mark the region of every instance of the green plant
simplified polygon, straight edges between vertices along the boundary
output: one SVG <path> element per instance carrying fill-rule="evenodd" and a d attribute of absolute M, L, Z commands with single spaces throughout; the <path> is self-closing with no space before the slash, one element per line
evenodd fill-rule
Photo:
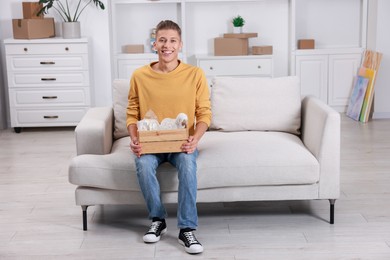
<path fill-rule="evenodd" d="M 76 9 L 71 11 L 71 9 L 68 0 L 43 0 L 39 0 L 39 3 L 44 5 L 41 9 L 37 14 L 37 16 L 41 15 L 42 14 L 48 14 L 49 9 L 53 8 L 60 15 L 64 22 L 77 22 L 81 14 L 87 6 L 93 2 L 97 8 L 104 10 L 105 8 L 104 4 L 99 0 L 75 0 L 78 1 Z M 65 1 L 64 5 L 61 1 Z"/>
<path fill-rule="evenodd" d="M 243 18 L 239 15 L 235 17 L 232 20 L 233 26 L 236 27 L 240 27 L 244 26 L 245 22 L 244 18 Z"/>

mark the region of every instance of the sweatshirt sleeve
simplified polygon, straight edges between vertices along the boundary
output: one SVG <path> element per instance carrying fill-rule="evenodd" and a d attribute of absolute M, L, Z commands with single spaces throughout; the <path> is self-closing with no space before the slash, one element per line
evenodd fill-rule
<path fill-rule="evenodd" d="M 138 96 L 138 87 L 136 83 L 135 77 L 134 73 L 130 81 L 130 88 L 128 96 L 128 103 L 127 110 L 126 114 L 127 114 L 126 124 L 127 128 L 130 124 L 136 124 L 140 117 L 139 97 Z"/>
<path fill-rule="evenodd" d="M 198 68 L 198 78 L 196 97 L 196 111 L 195 109 L 196 122 L 203 122 L 207 124 L 207 126 L 210 126 L 212 114 L 211 109 L 210 96 L 208 84 L 207 80 L 204 73 L 202 69 Z"/>

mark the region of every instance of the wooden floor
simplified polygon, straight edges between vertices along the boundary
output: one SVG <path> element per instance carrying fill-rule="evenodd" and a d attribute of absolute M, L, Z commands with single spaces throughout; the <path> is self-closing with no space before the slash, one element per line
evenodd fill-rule
<path fill-rule="evenodd" d="M 196 236 L 204 244 L 205 252 L 195 257 L 202 259 L 311 259 L 390 259 L 390 120 L 375 120 L 364 125 L 342 117 L 341 183 L 342 196 L 336 203 L 335 225 L 329 225 L 329 201 L 305 201 L 199 204 L 199 228 Z M 81 209 L 74 204 L 74 186 L 67 182 L 67 169 L 69 161 L 76 154 L 72 127 L 59 129 L 25 129 L 20 135 L 7 130 L 0 131 L 0 259 L 194 259 L 194 256 L 187 255 L 177 241 L 175 207 L 169 204 L 168 233 L 156 244 L 143 244 L 142 236 L 149 224 L 145 207 L 115 206 L 93 207 L 88 208 L 89 231 L 82 231 Z"/>

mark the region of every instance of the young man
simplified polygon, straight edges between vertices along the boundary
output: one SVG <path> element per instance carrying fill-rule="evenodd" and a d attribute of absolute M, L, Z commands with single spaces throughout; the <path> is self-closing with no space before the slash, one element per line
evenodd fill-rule
<path fill-rule="evenodd" d="M 127 125 L 131 140 L 130 147 L 135 156 L 138 181 L 149 211 L 149 217 L 152 221 L 150 228 L 143 238 L 144 242 L 151 243 L 159 241 L 161 236 L 167 231 L 165 220 L 167 214 L 160 196 L 160 188 L 156 173 L 157 167 L 164 162 L 168 162 L 177 168 L 179 181 L 177 219 L 180 231 L 178 239 L 188 253 L 194 254 L 203 252 L 203 247 L 195 237 L 194 232 L 198 225 L 198 220 L 196 204 L 197 184 L 196 172 L 197 168 L 196 159 L 198 155 L 197 144 L 209 126 L 211 119 L 210 98 L 206 79 L 201 69 L 181 62 L 177 57 L 182 47 L 181 30 L 177 23 L 167 20 L 159 23 L 156 29 L 156 40 L 154 47 L 158 54 L 158 61 L 137 69 L 132 75 L 127 112 Z M 178 153 L 146 154 L 142 156 L 142 147 L 137 140 L 137 121 L 143 119 L 148 110 L 152 110 L 157 116 L 160 123 L 163 118 L 175 118 L 180 113 L 185 113 L 188 117 L 189 139 L 181 146 L 182 152 Z"/>

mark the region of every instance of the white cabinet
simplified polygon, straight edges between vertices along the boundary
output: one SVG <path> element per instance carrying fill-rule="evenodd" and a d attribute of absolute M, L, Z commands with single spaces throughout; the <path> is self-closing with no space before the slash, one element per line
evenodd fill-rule
<path fill-rule="evenodd" d="M 134 71 L 135 70 L 140 67 L 147 64 L 151 63 L 153 60 L 152 58 L 143 57 L 139 58 L 135 57 L 129 57 L 125 58 L 121 58 L 117 60 L 117 69 L 116 78 L 129 79 Z"/>
<path fill-rule="evenodd" d="M 301 55 L 296 57 L 296 75 L 300 78 L 301 86 L 301 92 L 302 96 L 312 95 L 318 98 L 327 103 L 327 99 L 328 71 L 328 59 L 327 55 Z"/>
<path fill-rule="evenodd" d="M 329 59 L 328 90 L 328 104 L 333 107 L 342 112 L 346 111 L 353 86 L 353 78 L 357 75 L 359 67 L 361 63 L 361 52 L 356 54 L 341 54 L 329 55 Z"/>
<path fill-rule="evenodd" d="M 351 50 L 339 50 L 339 53 L 327 50 L 323 50 L 318 54 L 319 51 L 313 51 L 315 54 L 305 51 L 301 52 L 297 52 L 295 61 L 296 75 L 300 77 L 301 83 L 301 90 L 302 96 L 312 95 L 317 97 L 337 110 L 341 112 L 345 112 L 352 89 L 353 79 L 357 74 L 359 66 L 361 62 L 362 50 L 358 49 L 353 54 Z"/>
<path fill-rule="evenodd" d="M 64 126 L 74 126 L 79 122 L 91 104 L 90 97 L 90 83 L 88 49 L 88 43 L 87 39 L 74 39 L 68 40 L 55 38 L 53 39 L 27 40 L 20 40 L 8 39 L 4 41 L 5 47 L 7 71 L 11 126 L 14 127 L 16 132 L 20 131 L 21 127 Z"/>
<path fill-rule="evenodd" d="M 290 0 L 291 4 L 291 41 L 290 39 L 291 58 L 290 73 L 301 77 L 301 89 L 302 95 L 313 95 L 319 98 L 337 110 L 343 112 L 346 110 L 351 92 L 354 77 L 357 73 L 363 51 L 366 46 L 368 0 L 345 0 L 341 1 L 335 0 Z M 309 50 L 297 50 L 297 42 L 300 39 L 315 39 L 315 49 Z"/>
<path fill-rule="evenodd" d="M 197 66 L 203 69 L 208 80 L 211 84 L 211 79 L 216 76 L 250 76 L 273 77 L 273 63 L 272 56 L 267 55 L 263 56 L 215 56 L 197 55 L 196 58 L 197 62 Z"/>

